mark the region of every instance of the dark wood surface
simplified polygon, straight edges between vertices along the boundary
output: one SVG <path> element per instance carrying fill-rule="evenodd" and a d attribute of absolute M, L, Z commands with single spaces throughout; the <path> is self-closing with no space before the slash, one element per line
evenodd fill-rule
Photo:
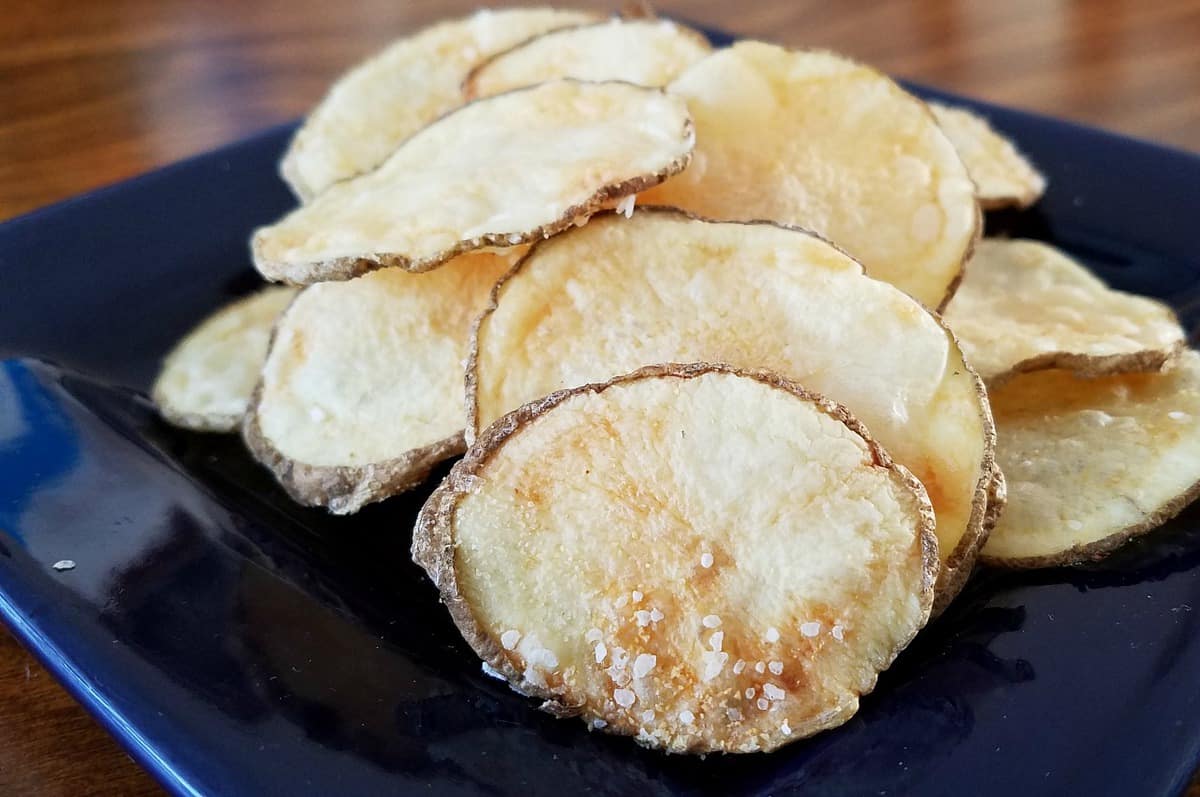
<path fill-rule="evenodd" d="M 268 0 L 261 2 L 158 0 L 26 0 L 4 4 L 0 34 L 0 219 L 151 169 L 300 115 L 319 98 L 333 76 L 396 36 L 434 19 L 468 10 L 476 3 L 421 0 Z M 1200 0 L 1060 0 L 913 0 L 907 1 L 683 0 L 659 5 L 665 12 L 738 33 L 793 45 L 830 47 L 873 63 L 893 73 L 961 93 L 1076 120 L 1200 152 Z M 156 794 L 157 787 L 6 633 L 0 630 L 0 795 Z"/>

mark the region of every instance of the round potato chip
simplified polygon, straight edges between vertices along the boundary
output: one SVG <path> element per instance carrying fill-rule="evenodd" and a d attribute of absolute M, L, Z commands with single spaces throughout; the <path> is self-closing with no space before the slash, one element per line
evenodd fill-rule
<path fill-rule="evenodd" d="M 996 385 L 1017 373 L 1058 367 L 1088 376 L 1116 373 L 1160 370 L 1185 344 L 1185 334 L 1173 311 L 1162 302 L 1112 289 L 1085 268 L 1051 246 L 1032 240 L 986 239 L 980 242 L 959 289 L 943 316 L 957 335 L 969 362 L 989 384 Z"/>
<path fill-rule="evenodd" d="M 339 79 L 305 121 L 293 139 L 280 166 L 283 177 L 302 200 L 308 200 L 335 183 L 369 172 L 386 160 L 401 142 L 463 102 L 461 83 L 476 64 L 527 39 L 550 30 L 596 20 L 598 16 L 589 12 L 540 8 L 480 11 L 470 17 L 439 23 L 396 42 Z"/>
<path fill-rule="evenodd" d="M 162 416 L 173 425 L 199 431 L 229 432 L 237 429 L 247 409 L 267 351 L 272 328 L 276 320 L 296 295 L 296 288 L 270 286 L 230 304 L 208 317 L 184 337 L 167 356 L 151 390 L 152 398 Z"/>
<path fill-rule="evenodd" d="M 1018 151 L 1012 142 L 994 130 L 985 118 L 965 109 L 931 102 L 929 106 L 938 122 L 955 147 L 976 187 L 977 196 L 983 208 L 1028 207 L 1041 197 L 1046 187 L 1045 177 Z"/>
<path fill-rule="evenodd" d="M 385 266 L 425 272 L 464 252 L 487 247 L 505 247 L 541 239 L 584 219 L 611 200 L 638 192 L 685 168 L 694 146 L 694 134 L 684 101 L 659 90 L 617 82 L 599 83 L 557 80 L 474 102 L 444 117 L 405 142 L 375 172 L 339 183 L 273 225 L 257 230 L 251 243 L 256 267 L 269 279 L 305 284 L 322 280 L 345 279 Z"/>
<path fill-rule="evenodd" d="M 944 567 L 938 587 L 940 601 L 953 596 L 970 570 L 983 532 L 983 514 L 992 478 L 993 431 L 982 383 L 965 363 L 952 335 L 932 314 L 892 285 L 865 277 L 860 264 L 823 240 L 803 231 L 767 223 L 719 223 L 704 221 L 670 209 L 641 208 L 628 219 L 612 212 L 596 216 L 586 225 L 541 243 L 496 287 L 492 305 L 478 321 L 467 372 L 468 440 L 503 414 L 552 391 L 604 380 L 650 363 L 700 361 L 770 369 L 846 405 L 899 462 L 912 470 L 927 488 L 937 515 L 937 530 Z"/>
<path fill-rule="evenodd" d="M 557 30 L 530 40 L 492 58 L 475 69 L 463 85 L 468 97 L 488 96 L 555 78 L 567 77 L 593 81 L 619 80 L 643 86 L 665 86 L 692 64 L 712 51 L 708 41 L 698 32 L 669 21 L 644 19 L 624 20 L 614 18 L 605 22 Z"/>
<path fill-rule="evenodd" d="M 1037 567 L 1072 563 L 1100 557 L 1132 537 L 1161 525 L 1194 499 L 1200 491 L 1200 355 L 1188 349 L 1173 369 L 1163 374 L 1130 374 L 1083 380 L 1059 369 L 1020 375 L 991 394 L 998 432 L 997 458 L 1008 480 L 1008 505 L 981 554 L 988 563 L 1016 567 Z"/>
<path fill-rule="evenodd" d="M 351 281 L 315 284 L 302 292 L 280 320 L 244 430 L 247 445 L 258 460 L 268 466 L 295 500 L 345 514 L 421 483 L 436 463 L 463 452 L 463 399 L 462 362 L 466 357 L 471 319 L 480 311 L 494 282 L 512 263 L 512 258 L 483 252 L 465 255 L 429 274 L 412 274 L 396 269 L 381 270 Z"/>
<path fill-rule="evenodd" d="M 927 620 L 938 563 L 929 502 L 919 482 L 889 459 L 845 409 L 776 376 L 703 365 L 650 367 L 612 382 L 555 393 L 507 415 L 486 431 L 425 505 L 414 532 L 413 557 L 428 570 L 459 628 L 478 654 L 519 692 L 542 698 L 547 712 L 581 716 L 591 727 L 635 737 L 641 744 L 677 752 L 762 752 L 840 724 L 855 713 L 859 699 Z"/>
<path fill-rule="evenodd" d="M 923 103 L 883 74 L 832 53 L 792 51 L 758 42 L 741 42 L 697 62 L 668 88 L 686 100 L 696 125 L 697 145 L 693 163 L 681 175 L 648 192 L 639 201 L 677 206 L 711 218 L 734 220 L 768 219 L 808 228 L 835 242 L 864 264 L 869 274 L 897 286 L 930 308 L 940 307 L 952 293 L 978 233 L 980 214 L 972 183 L 953 146 Z"/>

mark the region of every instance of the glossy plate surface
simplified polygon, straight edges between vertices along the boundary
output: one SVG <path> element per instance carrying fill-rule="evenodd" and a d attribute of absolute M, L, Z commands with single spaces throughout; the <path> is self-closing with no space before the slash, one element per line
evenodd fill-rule
<path fill-rule="evenodd" d="M 0 225 L 0 376 L 0 616 L 147 769 L 180 794 L 775 794 L 1040 795 L 1175 794 L 1184 787 L 1200 756 L 1200 519 L 1197 507 L 1096 567 L 1017 574 L 978 572 L 960 600 L 907 650 L 847 726 L 768 756 L 670 758 L 541 714 L 525 699 L 485 676 L 408 555 L 412 519 L 430 487 L 343 520 L 293 506 L 233 437 L 184 433 L 161 423 L 142 396 L 169 346 L 205 313 L 256 284 L 245 244 L 251 228 L 275 218 L 293 203 L 274 169 L 291 129 L 281 128 L 135 180 Z M 1200 192 L 1200 158 L 1041 117 L 976 104 L 1048 173 L 1051 189 L 1036 210 L 993 217 L 991 227 L 1051 241 L 1079 255 L 1115 286 L 1164 298 L 1180 309 L 1191 330 L 1200 318 L 1200 246 L 1194 217 Z M 62 558 L 78 563 L 70 572 L 51 569 Z"/>

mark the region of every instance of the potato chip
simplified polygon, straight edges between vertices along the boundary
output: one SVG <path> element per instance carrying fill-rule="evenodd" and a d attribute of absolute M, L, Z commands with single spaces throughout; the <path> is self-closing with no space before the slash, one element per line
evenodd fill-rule
<path fill-rule="evenodd" d="M 712 51 L 707 39 L 697 32 L 669 21 L 644 19 L 630 20 L 613 19 L 606 22 L 557 30 L 540 36 L 496 56 L 476 68 L 463 85 L 468 97 L 488 96 L 555 78 L 567 77 L 593 81 L 619 80 L 645 86 L 666 86 L 685 69 Z"/>
<path fill-rule="evenodd" d="M 597 20 L 597 15 L 581 11 L 530 8 L 479 12 L 469 17 L 440 23 L 400 40 L 358 66 L 339 79 L 297 132 L 281 164 L 281 174 L 301 199 L 306 201 L 335 183 L 371 171 L 389 157 L 401 142 L 464 101 L 460 84 L 476 64 L 527 39 L 550 30 Z"/>
<path fill-rule="evenodd" d="M 269 467 L 295 500 L 343 515 L 421 483 L 435 464 L 463 451 L 463 396 L 462 363 L 467 353 L 470 321 L 480 311 L 495 280 L 513 263 L 511 258 L 488 253 L 466 254 L 429 274 L 413 274 L 396 269 L 378 271 L 350 281 L 315 284 L 302 292 L 279 322 L 251 412 L 247 416 L 244 435 L 254 457 Z"/>
<path fill-rule="evenodd" d="M 559 715 L 579 715 L 593 728 L 636 737 L 641 744 L 676 752 L 763 752 L 843 723 L 857 711 L 858 700 L 928 619 L 938 562 L 929 499 L 911 473 L 897 466 L 844 409 L 774 375 L 701 365 L 651 367 L 613 382 L 560 392 L 521 408 L 488 429 L 424 506 L 414 536 L 414 558 L 428 570 L 459 628 L 478 654 L 519 692 L 544 699 L 543 709 Z"/>
<path fill-rule="evenodd" d="M 890 282 L 933 309 L 942 305 L 952 292 L 978 233 L 979 211 L 972 184 L 959 157 L 922 102 L 873 69 L 830 53 L 793 51 L 757 42 L 740 42 L 695 64 L 668 88 L 686 100 L 696 125 L 697 145 L 694 161 L 684 173 L 649 192 L 638 201 L 678 206 L 708 217 L 733 220 L 768 219 L 801 226 L 824 236 L 862 262 L 871 276 Z"/>
<path fill-rule="evenodd" d="M 467 373 L 468 439 L 505 413 L 553 390 L 601 381 L 650 363 L 699 361 L 770 369 L 847 406 L 900 463 L 911 469 L 927 488 L 937 515 L 937 532 L 945 568 L 938 588 L 942 595 L 961 585 L 960 575 L 970 571 L 991 479 L 993 431 L 981 381 L 965 364 L 952 336 L 931 313 L 891 285 L 864 277 L 861 265 L 823 240 L 806 232 L 766 223 L 709 223 L 670 209 L 639 208 L 630 219 L 611 213 L 596 216 L 586 225 L 539 244 L 496 288 L 492 304 L 478 322 Z"/>
<path fill-rule="evenodd" d="M 984 208 L 992 209 L 1012 206 L 1022 208 L 1030 206 L 1042 196 L 1046 187 L 1046 178 L 1016 148 L 1012 142 L 994 130 L 985 118 L 965 109 L 931 102 L 929 106 L 938 122 L 954 145 L 976 187 L 977 197 Z"/>
<path fill-rule="evenodd" d="M 272 328 L 277 318 L 296 295 L 296 290 L 290 287 L 270 286 L 226 306 L 204 320 L 176 345 L 165 359 L 151 391 L 153 400 L 162 416 L 173 425 L 198 431 L 229 432 L 237 429 L 247 408 L 267 351 Z"/>
<path fill-rule="evenodd" d="M 997 458 L 1008 479 L 1009 504 L 981 554 L 988 563 L 1017 567 L 1035 567 L 1074 563 L 1104 555 L 1133 536 L 1149 531 L 1177 514 L 1200 493 L 1200 354 L 1188 349 L 1173 369 L 1163 374 L 1128 374 L 1084 380 L 1059 369 L 1020 375 L 991 394 L 998 433 Z"/>
<path fill-rule="evenodd" d="M 1185 334 L 1171 308 L 1155 300 L 1111 289 L 1081 265 L 1049 245 L 1030 240 L 981 240 L 956 296 L 945 312 L 945 319 L 957 335 L 969 362 L 989 384 L 998 384 L 1019 372 L 1061 367 L 1086 376 L 1161 369 L 1185 344 Z"/>
<path fill-rule="evenodd" d="M 638 192 L 685 168 L 695 141 L 684 101 L 658 90 L 618 82 L 598 83 L 558 80 L 480 100 L 450 114 L 406 141 L 377 171 L 336 185 L 271 226 L 257 230 L 252 243 L 256 267 L 270 279 L 299 283 L 348 278 L 376 268 L 394 266 L 411 271 L 427 271 L 464 252 L 485 247 L 514 245 L 543 238 L 582 220 L 611 200 Z"/>

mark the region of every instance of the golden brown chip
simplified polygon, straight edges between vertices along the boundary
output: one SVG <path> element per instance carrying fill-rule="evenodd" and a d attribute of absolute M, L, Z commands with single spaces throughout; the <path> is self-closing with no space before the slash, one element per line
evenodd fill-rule
<path fill-rule="evenodd" d="M 1020 375 L 991 394 L 998 432 L 997 458 L 1008 480 L 1008 504 L 982 554 L 988 563 L 1019 567 L 1034 567 L 1073 563 L 1101 556 L 1132 537 L 1161 525 L 1194 499 L 1200 487 L 1200 355 L 1190 349 L 1181 355 L 1178 365 L 1167 373 L 1119 375 L 1088 380 L 1058 369 Z"/>
<path fill-rule="evenodd" d="M 394 269 L 379 271 L 351 281 L 316 284 L 303 291 L 280 320 L 243 433 L 256 458 L 268 466 L 296 501 L 345 514 L 419 484 L 435 464 L 464 450 L 462 361 L 466 357 L 471 319 L 479 312 L 493 283 L 513 263 L 510 257 L 474 252 L 425 275 Z"/>
<path fill-rule="evenodd" d="M 977 196 L 982 206 L 989 209 L 1013 206 L 1023 208 L 1033 204 L 1042 196 L 1046 187 L 1045 177 L 1018 151 L 1012 142 L 994 130 L 985 118 L 965 109 L 931 102 L 929 106 L 938 122 L 954 145 L 976 187 Z"/>
<path fill-rule="evenodd" d="M 793 51 L 757 42 L 740 42 L 695 64 L 668 88 L 686 99 L 697 128 L 697 149 L 692 163 L 684 173 L 646 194 L 638 201 L 678 206 L 711 218 L 738 220 L 766 219 L 798 225 L 823 235 L 861 261 L 872 276 L 890 282 L 931 308 L 940 307 L 952 292 L 978 232 L 979 212 L 972 184 L 958 155 L 923 103 L 874 69 L 830 53 Z"/>
<path fill-rule="evenodd" d="M 1158 301 L 1111 289 L 1081 265 L 1050 245 L 1030 240 L 987 239 L 980 242 L 957 294 L 945 312 L 945 320 L 957 334 L 969 362 L 989 384 L 997 384 L 1017 373 L 1058 367 L 1088 376 L 1161 369 L 1185 344 L 1185 335 L 1172 309 Z"/>
<path fill-rule="evenodd" d="M 152 397 L 162 416 L 173 425 L 200 431 L 229 432 L 237 429 L 247 408 L 267 351 L 271 330 L 276 320 L 296 294 L 295 288 L 274 286 L 261 289 L 254 294 L 231 303 L 207 318 L 178 343 L 165 359 L 151 391 Z"/>
<path fill-rule="evenodd" d="M 529 38 L 553 29 L 595 20 L 597 16 L 589 12 L 540 8 L 481 11 L 469 17 L 440 23 L 400 40 L 361 64 L 339 79 L 297 132 L 281 164 L 281 174 L 301 199 L 308 200 L 335 183 L 370 171 L 383 162 L 405 139 L 463 102 L 460 84 L 473 67 L 487 58 Z"/>
<path fill-rule="evenodd" d="M 763 752 L 840 724 L 855 713 L 859 699 L 927 620 L 938 565 L 930 504 L 919 482 L 889 459 L 845 409 L 775 376 L 703 365 L 651 367 L 607 384 L 562 391 L 521 408 L 488 429 L 424 506 L 414 536 L 414 558 L 427 569 L 468 643 L 519 692 L 545 699 L 544 709 L 559 715 L 579 715 L 594 728 L 634 737 L 644 745 L 676 752 Z"/>
<path fill-rule="evenodd" d="M 846 405 L 885 447 L 925 484 L 938 517 L 937 530 L 944 566 L 939 594 L 962 584 L 955 574 L 970 571 L 983 529 L 983 514 L 992 477 L 993 431 L 981 381 L 965 364 L 952 336 L 931 313 L 891 285 L 864 277 L 861 265 L 825 241 L 802 231 L 764 223 L 709 223 L 669 209 L 638 208 L 629 220 L 611 212 L 539 245 L 497 287 L 492 306 L 479 320 L 467 372 L 468 439 L 506 412 L 555 390 L 601 381 L 652 362 L 723 362 L 745 368 L 768 368 Z"/>
<path fill-rule="evenodd" d="M 629 20 L 613 19 L 605 22 L 557 30 L 540 36 L 496 56 L 475 69 L 463 85 L 468 97 L 488 96 L 555 78 L 567 77 L 593 81 L 619 80 L 645 86 L 665 86 L 689 66 L 712 51 L 708 41 L 696 31 L 665 20 L 641 19 Z"/>
<path fill-rule="evenodd" d="M 432 269 L 460 253 L 486 247 L 504 247 L 541 239 L 586 218 L 609 201 L 642 190 L 685 168 L 695 143 L 684 101 L 658 90 L 617 82 L 599 83 L 559 80 L 477 101 L 444 117 L 408 140 L 376 171 L 334 186 L 273 225 L 259 229 L 252 240 L 255 265 L 267 278 L 297 283 L 349 278 L 376 268 L 394 266 L 415 272 Z"/>

